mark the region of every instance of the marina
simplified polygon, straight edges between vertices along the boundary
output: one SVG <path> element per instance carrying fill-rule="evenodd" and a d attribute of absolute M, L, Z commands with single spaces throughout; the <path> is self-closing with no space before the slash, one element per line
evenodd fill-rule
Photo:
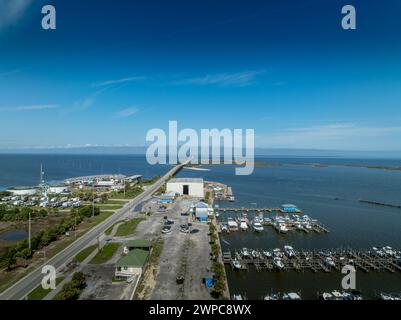
<path fill-rule="evenodd" d="M 252 266 L 258 271 L 270 271 L 274 272 L 291 271 L 295 271 L 330 272 L 335 271 L 340 272 L 344 266 L 353 266 L 356 270 L 360 270 L 366 273 L 373 271 L 394 273 L 401 271 L 401 251 L 392 249 L 391 247 L 375 248 L 364 250 L 338 248 L 329 250 L 294 250 L 293 247 L 286 245 L 283 250 L 279 248 L 271 249 L 252 249 L 244 248 L 232 251 L 228 250 L 223 252 L 223 262 L 231 267 L 235 270 L 244 270 L 249 271 L 249 267 Z"/>
<path fill-rule="evenodd" d="M 263 232 L 266 226 L 270 226 L 280 234 L 285 234 L 290 231 L 298 231 L 306 233 L 314 232 L 315 233 L 329 233 L 330 231 L 328 227 L 316 219 L 311 218 L 307 215 L 287 215 L 283 216 L 279 215 L 266 217 L 261 211 L 258 215 L 254 214 L 252 220 L 248 219 L 248 212 L 242 212 L 242 215 L 235 217 L 228 217 L 226 222 L 220 220 L 219 227 L 219 231 L 228 233 L 238 231 L 248 231 Z"/>
<path fill-rule="evenodd" d="M 269 208 L 265 207 L 259 208 L 233 208 L 228 207 L 224 208 L 218 208 L 219 211 L 224 213 L 227 212 L 266 212 L 271 213 L 275 212 L 282 213 L 284 214 L 290 212 L 288 211 L 287 211 L 282 208 Z M 298 209 L 291 212 L 298 213 L 302 213 L 302 211 Z"/>

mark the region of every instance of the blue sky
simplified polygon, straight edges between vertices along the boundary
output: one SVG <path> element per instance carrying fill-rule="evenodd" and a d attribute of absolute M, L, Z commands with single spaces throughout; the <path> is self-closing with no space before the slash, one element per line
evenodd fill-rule
<path fill-rule="evenodd" d="M 0 0 L 0 149 L 36 147 L 62 147 L 93 145 L 106 146 L 124 145 L 141 146 L 145 144 L 146 131 L 153 128 L 167 128 L 169 120 L 177 120 L 180 128 L 255 128 L 257 147 L 278 148 L 303 148 L 349 150 L 401 150 L 401 2 L 397 0 L 378 1 L 366 0 L 336 1 L 332 0 L 198 1 L 110 1 L 80 0 L 60 1 Z M 57 31 L 41 30 L 41 6 L 52 3 L 57 9 Z M 357 9 L 357 30 L 344 31 L 341 27 L 341 7 L 352 3 Z"/>

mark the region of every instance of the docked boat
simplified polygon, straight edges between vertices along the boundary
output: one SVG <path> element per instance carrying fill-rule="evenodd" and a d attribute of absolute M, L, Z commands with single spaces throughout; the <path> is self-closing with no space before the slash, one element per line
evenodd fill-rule
<path fill-rule="evenodd" d="M 322 299 L 325 300 L 334 300 L 334 298 L 332 294 L 330 293 L 324 292 L 322 295 Z"/>
<path fill-rule="evenodd" d="M 336 290 L 331 293 L 333 297 L 333 300 L 343 300 L 343 298 L 344 298 L 342 293 Z"/>
<path fill-rule="evenodd" d="M 276 257 L 273 260 L 273 262 L 276 268 L 281 270 L 282 269 L 284 268 L 284 265 L 281 259 L 282 258 Z"/>
<path fill-rule="evenodd" d="M 233 267 L 236 269 L 241 269 L 241 263 L 236 259 L 231 263 L 233 263 Z"/>
<path fill-rule="evenodd" d="M 282 254 L 281 249 L 277 248 L 273 250 L 273 253 L 274 257 L 283 257 L 283 252 Z"/>
<path fill-rule="evenodd" d="M 256 250 L 252 250 L 251 254 L 254 259 L 260 258 L 260 254 L 259 251 Z"/>
<path fill-rule="evenodd" d="M 229 231 L 238 231 L 238 223 L 232 218 L 228 218 L 227 224 L 228 226 Z"/>
<path fill-rule="evenodd" d="M 242 231 L 246 231 L 248 229 L 248 225 L 246 220 L 245 218 L 241 218 L 240 221 L 240 228 Z"/>
<path fill-rule="evenodd" d="M 264 296 L 264 300 L 280 300 L 280 298 L 278 294 L 269 294 L 271 295 L 266 295 Z"/>
<path fill-rule="evenodd" d="M 386 254 L 384 255 L 390 256 L 391 256 L 391 257 L 396 255 L 396 253 L 393 249 L 392 247 L 388 246 L 384 247 L 383 246 L 382 251 Z"/>
<path fill-rule="evenodd" d="M 304 230 L 304 228 L 301 223 L 297 222 L 298 223 L 294 223 L 296 224 L 294 225 L 296 230 L 301 230 L 299 231 Z"/>
<path fill-rule="evenodd" d="M 267 225 L 271 225 L 272 221 L 271 219 L 266 217 L 266 218 L 263 219 L 263 224 Z"/>
<path fill-rule="evenodd" d="M 223 232 L 227 232 L 228 234 L 229 231 L 228 226 L 226 224 L 222 224 L 221 227 L 221 231 Z"/>
<path fill-rule="evenodd" d="M 245 298 L 240 294 L 234 294 L 232 297 L 233 300 L 245 300 Z"/>
<path fill-rule="evenodd" d="M 297 293 L 291 292 L 289 293 L 284 293 L 282 299 L 285 300 L 301 300 L 301 296 Z"/>
<path fill-rule="evenodd" d="M 295 255 L 295 251 L 292 246 L 286 245 L 284 246 L 284 250 L 286 254 L 289 258 L 291 258 L 295 257 L 296 253 Z"/>
<path fill-rule="evenodd" d="M 287 233 L 289 231 L 285 224 L 281 223 L 280 222 L 277 226 L 276 224 L 276 228 L 279 233 Z"/>
<path fill-rule="evenodd" d="M 250 254 L 247 248 L 243 248 L 241 251 L 241 256 L 244 258 L 250 258 Z"/>
<path fill-rule="evenodd" d="M 267 258 L 271 258 L 272 257 L 272 253 L 270 251 L 264 250 L 263 251 L 263 255 Z"/>
<path fill-rule="evenodd" d="M 383 300 L 397 300 L 397 301 L 401 300 L 401 297 L 390 294 L 382 293 L 380 295 L 380 299 Z"/>
<path fill-rule="evenodd" d="M 333 258 L 329 256 L 325 258 L 325 264 L 329 267 L 335 268 L 336 266 L 336 265 L 333 259 L 331 259 Z"/>
<path fill-rule="evenodd" d="M 254 231 L 258 232 L 262 232 L 264 229 L 264 228 L 258 219 L 255 219 L 252 224 L 252 229 L 253 227 Z"/>

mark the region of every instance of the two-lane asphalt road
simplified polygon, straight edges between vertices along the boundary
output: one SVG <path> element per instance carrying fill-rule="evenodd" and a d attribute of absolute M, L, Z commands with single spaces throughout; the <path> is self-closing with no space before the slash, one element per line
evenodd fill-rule
<path fill-rule="evenodd" d="M 52 265 L 57 269 L 71 260 L 78 253 L 92 242 L 96 241 L 97 237 L 104 233 L 107 229 L 130 212 L 130 210 L 151 196 L 165 183 L 167 179 L 176 174 L 186 163 L 175 166 L 156 182 L 122 208 L 117 211 L 110 217 L 93 228 L 70 245 L 51 258 L 45 263 L 33 271 L 4 291 L 0 295 L 0 300 L 16 300 L 23 299 L 26 295 L 40 284 L 44 275 L 41 273 L 43 265 Z"/>

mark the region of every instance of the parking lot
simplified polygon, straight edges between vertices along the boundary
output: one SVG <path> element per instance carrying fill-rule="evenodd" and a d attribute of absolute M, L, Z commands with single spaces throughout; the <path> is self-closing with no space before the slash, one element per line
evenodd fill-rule
<path fill-rule="evenodd" d="M 149 297 L 151 299 L 210 299 L 210 292 L 205 287 L 202 282 L 203 278 L 210 275 L 210 270 L 211 264 L 210 259 L 209 228 L 208 223 L 195 222 L 188 220 L 191 218 L 180 214 L 187 212 L 193 201 L 186 199 L 181 199 L 168 209 L 166 214 L 161 214 L 160 227 L 163 227 L 163 216 L 166 215 L 170 221 L 175 222 L 171 225 L 171 232 L 162 235 L 164 242 L 164 246 L 159 261 L 159 267 L 155 285 Z M 189 221 L 191 224 L 188 234 L 180 231 L 180 225 L 184 224 L 188 224 Z M 183 282 L 178 285 L 177 278 L 182 278 Z"/>

